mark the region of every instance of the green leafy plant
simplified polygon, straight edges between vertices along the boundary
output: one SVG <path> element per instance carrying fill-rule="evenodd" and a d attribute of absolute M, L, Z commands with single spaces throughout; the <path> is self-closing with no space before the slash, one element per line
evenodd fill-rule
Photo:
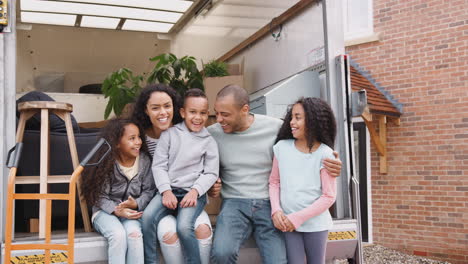
<path fill-rule="evenodd" d="M 215 60 L 213 60 L 208 63 L 203 65 L 204 76 L 207 77 L 219 77 L 228 76 L 229 74 L 227 68 L 228 68 L 226 63 L 224 62 L 219 61 Z"/>
<path fill-rule="evenodd" d="M 154 68 L 146 80 L 146 84 L 159 83 L 163 83 L 173 87 L 182 97 L 186 91 L 191 88 L 198 88 L 204 90 L 203 79 L 201 74 L 197 67 L 195 58 L 191 56 L 185 56 L 181 58 L 177 58 L 174 54 L 166 53 L 154 57 L 149 60 L 157 63 Z M 130 69 L 122 68 L 115 72 L 109 74 L 102 84 L 102 91 L 106 98 L 110 97 L 104 113 L 104 118 L 107 119 L 112 111 L 117 115 L 121 114 L 126 104 L 133 102 L 143 87 L 144 77 L 140 75 L 134 75 Z"/>
<path fill-rule="evenodd" d="M 109 97 L 109 100 L 105 110 L 104 117 L 106 119 L 108 118 L 112 110 L 113 110 L 116 115 L 120 115 L 126 104 L 133 102 L 135 97 L 138 95 L 142 88 L 143 87 L 139 84 L 143 81 L 143 77 L 139 75 L 134 76 L 131 70 L 126 68 L 122 68 L 114 72 L 109 74 L 107 78 L 103 82 L 102 87 L 102 91 L 105 96 L 105 98 Z"/>
<path fill-rule="evenodd" d="M 185 92 L 185 91 L 191 88 L 198 88 L 204 90 L 202 75 L 201 74 L 197 67 L 195 58 L 191 56 L 185 56 L 178 59 L 174 54 L 168 53 L 152 57 L 150 60 L 157 63 L 151 73 L 149 74 L 147 82 L 150 83 L 162 83 L 167 84 L 176 90 L 182 96 Z"/>

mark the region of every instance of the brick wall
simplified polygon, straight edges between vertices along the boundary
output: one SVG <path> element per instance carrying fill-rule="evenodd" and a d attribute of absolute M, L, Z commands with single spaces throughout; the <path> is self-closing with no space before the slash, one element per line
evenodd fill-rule
<path fill-rule="evenodd" d="M 453 263 L 468 263 L 468 55 L 468 0 L 447 0 L 443 1 L 425 0 L 374 0 L 374 31 L 381 34 L 381 41 L 348 47 L 346 52 L 403 105 L 403 114 L 400 127 L 390 122 L 387 127 L 388 145 L 388 174 L 380 174 L 378 153 L 372 146 L 372 175 L 373 233 L 375 243 L 418 255 L 447 260 Z"/>

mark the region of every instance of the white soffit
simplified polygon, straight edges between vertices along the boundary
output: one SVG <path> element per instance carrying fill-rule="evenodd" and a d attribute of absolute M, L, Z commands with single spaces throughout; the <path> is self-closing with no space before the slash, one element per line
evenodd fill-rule
<path fill-rule="evenodd" d="M 83 16 L 81 22 L 80 26 L 82 27 L 97 28 L 112 29 L 116 29 L 120 21 L 120 19 L 116 18 L 98 17 L 88 16 Z"/>
<path fill-rule="evenodd" d="M 167 33 L 172 28 L 173 24 L 144 21 L 138 20 L 126 20 L 122 27 L 122 30 L 142 31 L 149 32 L 154 32 Z"/>
<path fill-rule="evenodd" d="M 31 12 L 21 12 L 21 19 L 23 23 L 27 23 L 50 24 L 55 25 L 70 26 L 74 26 L 76 18 L 76 15 L 60 14 L 41 13 Z"/>

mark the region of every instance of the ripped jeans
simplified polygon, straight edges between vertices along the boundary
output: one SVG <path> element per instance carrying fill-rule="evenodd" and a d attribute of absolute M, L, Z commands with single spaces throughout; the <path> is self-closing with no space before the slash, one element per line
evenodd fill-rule
<path fill-rule="evenodd" d="M 164 237 L 166 235 L 176 234 L 177 230 L 176 226 L 177 226 L 176 218 L 172 215 L 168 215 L 161 220 L 158 225 L 158 229 L 157 234 L 162 254 L 166 263 L 175 264 L 185 264 L 184 255 L 181 243 L 178 239 L 173 243 L 166 243 Z M 206 225 L 209 229 L 211 234 L 206 238 L 198 238 L 199 247 L 201 262 L 203 264 L 209 264 L 210 258 L 210 254 L 212 243 L 212 236 L 213 238 L 211 223 L 208 214 L 203 210 L 200 215 L 197 219 L 194 225 L 195 229 L 202 225 Z"/>
<path fill-rule="evenodd" d="M 159 192 L 150 202 L 144 211 L 142 218 L 142 227 L 144 234 L 144 245 L 145 263 L 148 264 L 158 263 L 157 248 L 158 241 L 157 234 L 157 228 L 160 220 L 164 217 L 173 213 L 177 213 L 177 233 L 184 250 L 184 256 L 187 264 L 200 264 L 201 262 L 198 241 L 195 236 L 194 228 L 194 224 L 197 218 L 203 210 L 206 204 L 207 198 L 205 194 L 200 197 L 198 197 L 196 206 L 183 208 L 179 207 L 174 210 L 169 209 L 162 204 L 162 196 Z M 172 191 L 176 197 L 179 204 L 187 192 L 185 189 L 173 189 Z"/>
<path fill-rule="evenodd" d="M 144 253 L 143 240 L 140 220 L 132 220 L 118 217 L 100 210 L 93 220 L 93 226 L 97 232 L 101 234 L 107 239 L 108 245 L 108 263 L 111 264 L 144 264 Z"/>

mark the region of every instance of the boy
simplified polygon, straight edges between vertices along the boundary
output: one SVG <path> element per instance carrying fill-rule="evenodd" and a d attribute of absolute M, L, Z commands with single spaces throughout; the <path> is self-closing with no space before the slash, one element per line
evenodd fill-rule
<path fill-rule="evenodd" d="M 193 227 L 196 219 L 200 214 L 206 204 L 206 192 L 215 182 L 218 178 L 219 164 L 218 149 L 215 141 L 204 126 L 208 116 L 208 101 L 205 94 L 199 89 L 191 89 L 186 92 L 184 99 L 184 106 L 179 110 L 184 121 L 167 130 L 162 133 L 153 158 L 152 169 L 158 193 L 154 199 L 160 199 L 160 206 L 155 212 L 154 219 L 158 221 L 170 213 L 177 213 L 177 232 L 184 250 L 187 263 L 200 263 L 200 258 L 198 242 L 195 236 Z"/>

